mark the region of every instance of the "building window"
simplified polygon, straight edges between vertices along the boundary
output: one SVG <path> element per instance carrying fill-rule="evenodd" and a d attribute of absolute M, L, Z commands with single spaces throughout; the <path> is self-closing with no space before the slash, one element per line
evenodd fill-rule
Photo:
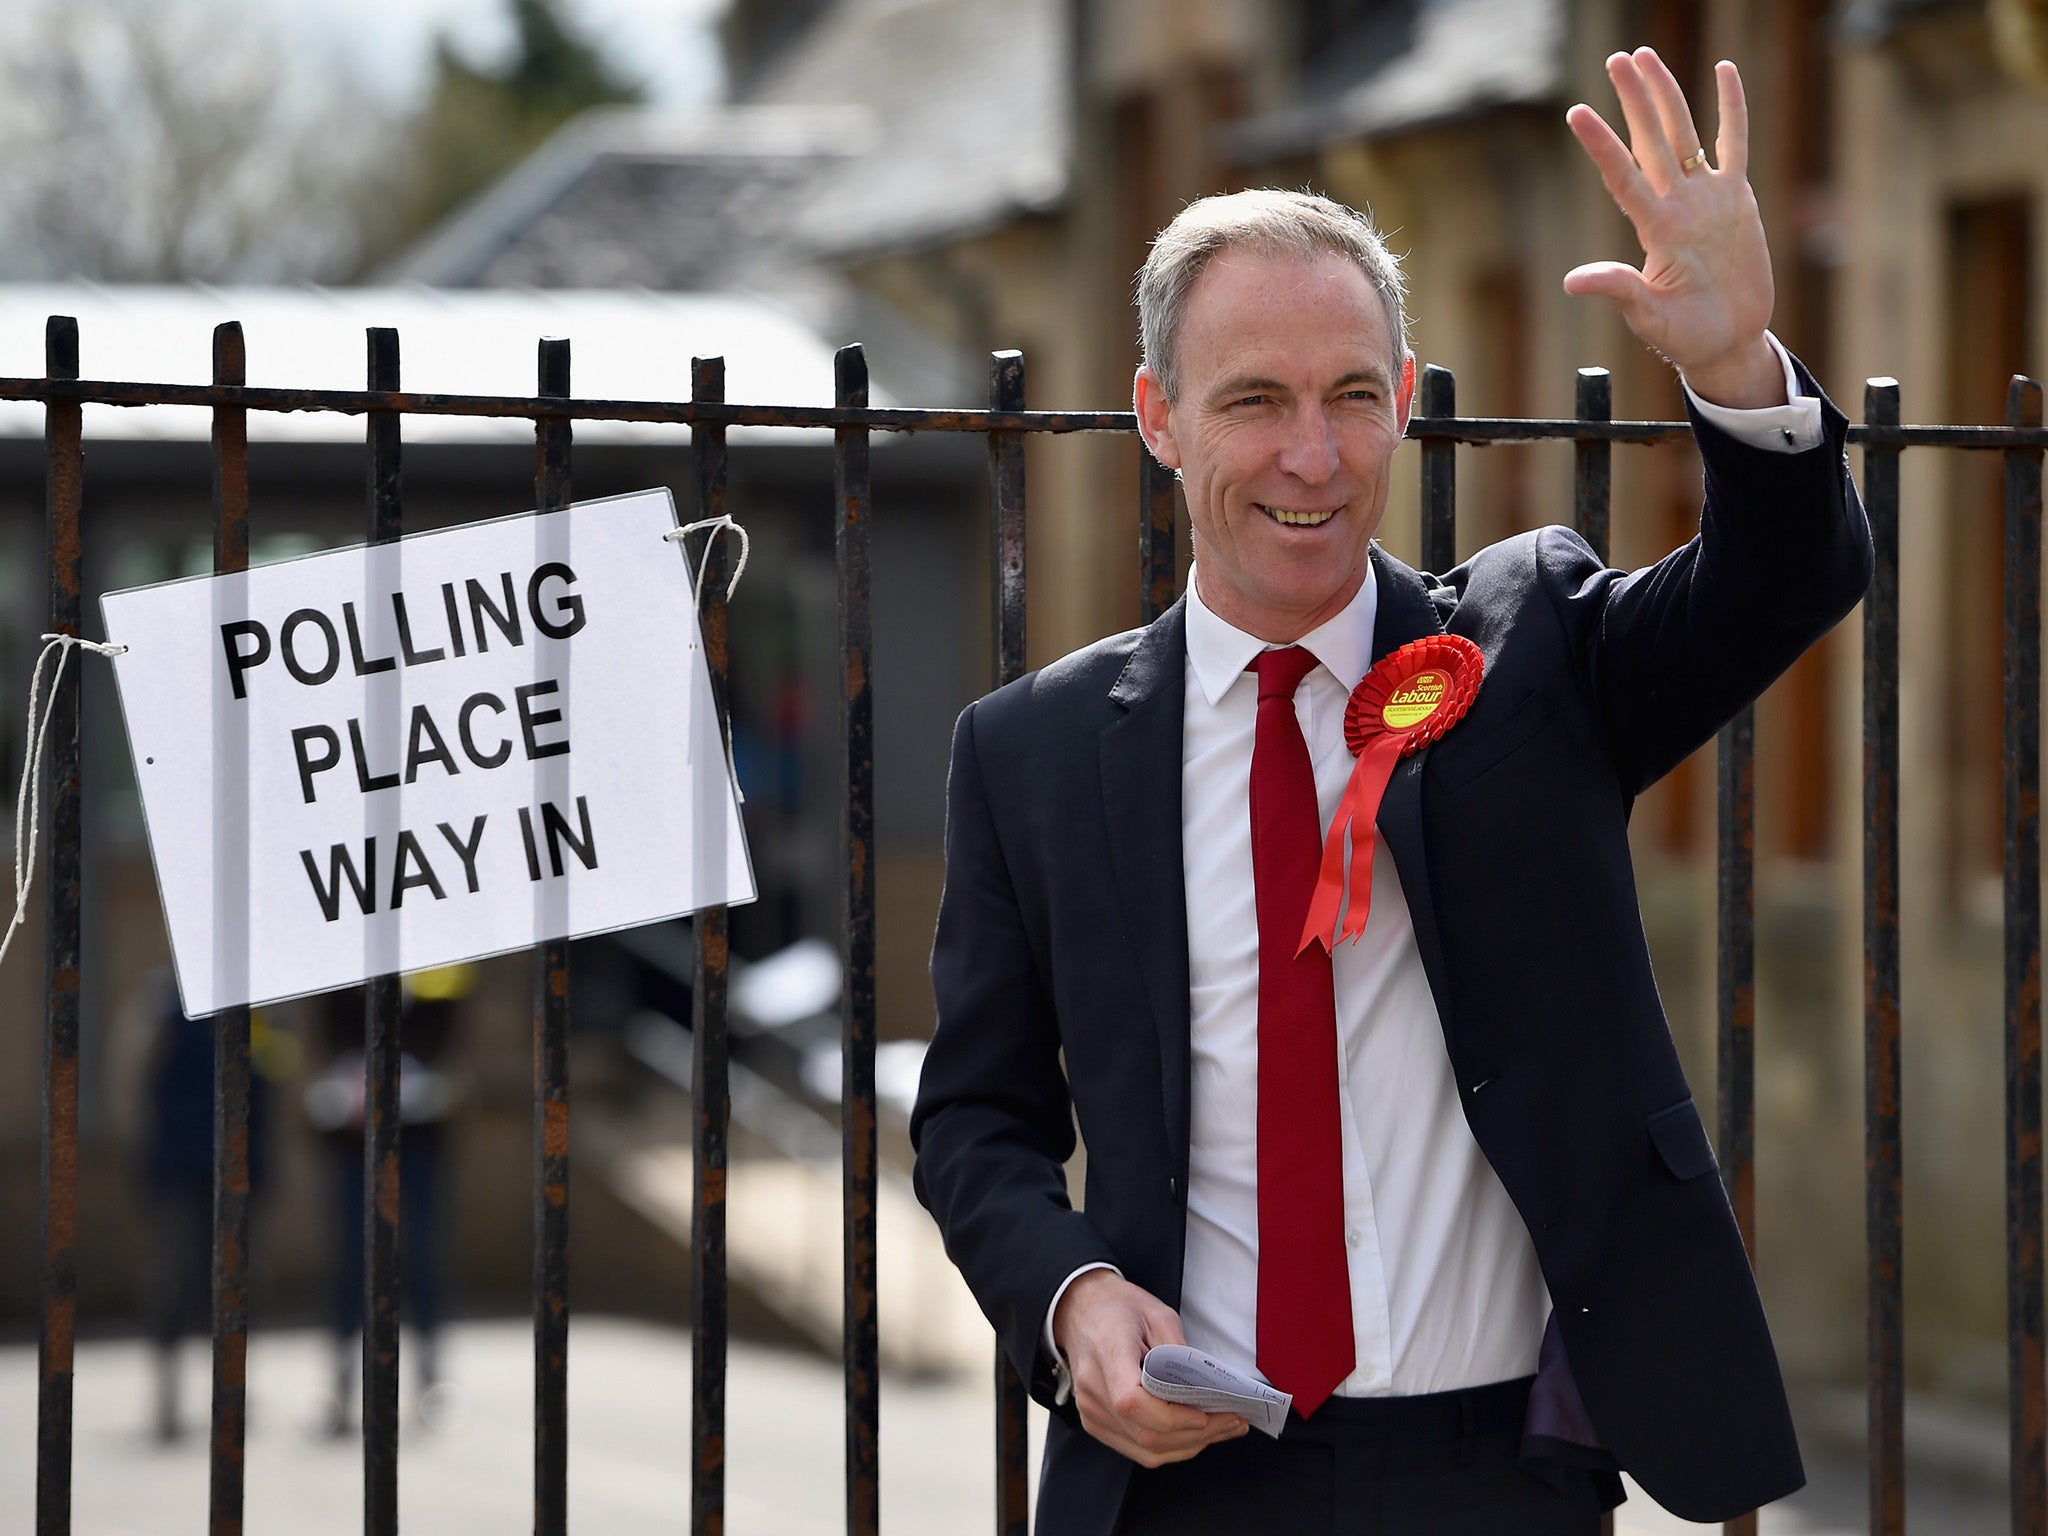
<path fill-rule="evenodd" d="M 1948 454 L 1948 631 L 1954 651 L 1943 667 L 1941 738 L 1946 745 L 1952 889 L 1965 896 L 2002 868 L 2003 465 L 1997 453 L 1965 452 Z M 1947 221 L 1948 272 L 1945 374 L 1948 394 L 1947 421 L 2002 424 L 2009 379 L 2023 370 L 2026 339 L 2032 332 L 2032 209 L 2028 198 L 2015 196 L 1954 203 Z"/>

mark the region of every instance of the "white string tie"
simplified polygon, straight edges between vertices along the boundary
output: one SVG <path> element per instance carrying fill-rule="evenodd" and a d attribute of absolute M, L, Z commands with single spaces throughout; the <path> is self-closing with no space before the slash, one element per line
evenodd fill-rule
<path fill-rule="evenodd" d="M 710 542 L 726 530 L 738 536 L 739 552 L 735 565 L 728 578 L 725 599 L 730 600 L 746 567 L 750 552 L 750 537 L 747 530 L 727 513 L 716 517 L 697 520 L 663 533 L 664 541 L 683 543 L 687 549 L 687 539 L 693 533 L 703 530 L 710 530 L 703 557 L 696 572 L 693 598 L 700 614 L 702 607 L 702 587 L 705 569 L 709 562 Z"/>
<path fill-rule="evenodd" d="M 18 790 L 14 834 L 14 914 L 0 940 L 0 962 L 3 958 L 24 919 L 33 873 L 39 827 L 43 752 L 49 727 L 57 701 L 64 666 L 72 649 L 83 649 L 109 658 L 126 653 L 127 646 L 96 642 L 65 634 L 47 633 L 39 637 L 45 642 L 34 666 L 26 722 L 28 741 L 25 751 L 21 785 Z M 57 659 L 49 681 L 49 697 L 38 718 L 45 664 L 54 652 Z M 26 857 L 23 849 L 26 826 Z"/>
<path fill-rule="evenodd" d="M 730 600 L 746 567 L 750 551 L 750 537 L 747 530 L 727 513 L 716 517 L 701 519 L 664 532 L 664 541 L 682 544 L 687 552 L 687 538 L 697 531 L 709 531 L 703 555 L 696 570 L 693 592 L 694 612 L 701 617 L 703 579 L 708 564 L 711 543 L 724 531 L 738 536 L 739 554 L 727 582 L 725 600 Z M 730 725 L 728 720 L 724 744 L 729 776 L 736 802 L 743 805 L 745 799 L 738 775 Z M 686 747 L 684 767 L 692 767 L 690 754 Z"/>

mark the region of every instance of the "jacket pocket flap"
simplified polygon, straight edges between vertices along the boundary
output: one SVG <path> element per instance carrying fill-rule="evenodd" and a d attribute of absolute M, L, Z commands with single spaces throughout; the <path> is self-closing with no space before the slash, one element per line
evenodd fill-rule
<path fill-rule="evenodd" d="M 1460 735 L 1455 727 L 1431 753 L 1431 767 L 1439 786 L 1447 792 L 1459 789 L 1504 762 L 1552 723 L 1551 709 L 1540 691 L 1521 699 L 1505 718 L 1490 724 L 1476 734 Z"/>
<path fill-rule="evenodd" d="M 1645 1127 L 1668 1169 L 1679 1180 L 1695 1179 L 1717 1168 L 1715 1153 L 1692 1098 L 1688 1098 L 1646 1117 Z"/>

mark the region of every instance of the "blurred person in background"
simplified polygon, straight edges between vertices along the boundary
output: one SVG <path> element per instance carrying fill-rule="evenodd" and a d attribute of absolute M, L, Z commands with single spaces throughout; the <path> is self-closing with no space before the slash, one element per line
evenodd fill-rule
<path fill-rule="evenodd" d="M 400 1321 L 413 1332 L 421 1417 L 434 1428 L 455 1412 L 454 1394 L 442 1378 L 438 1339 L 445 1298 L 447 1128 L 463 1099 L 462 1081 L 448 1069 L 465 1001 L 475 989 L 479 972 L 474 964 L 456 964 L 404 976 L 400 1037 Z M 335 1349 L 332 1390 L 322 1427 L 329 1436 L 345 1436 L 354 1425 L 354 1385 L 365 1298 L 364 994 L 359 986 L 328 994 L 319 1001 L 319 1019 L 330 1060 L 305 1090 L 305 1113 L 324 1143 L 332 1204 L 329 1318 Z"/>
<path fill-rule="evenodd" d="M 137 1182 L 144 1199 L 149 1239 L 144 1314 L 156 1355 L 155 1435 L 164 1442 L 175 1440 L 183 1431 L 179 1387 L 179 1346 L 184 1337 L 211 1332 L 215 1033 L 212 1015 L 190 1020 L 183 1013 L 172 973 L 159 969 L 144 980 L 137 1003 L 147 1032 L 142 1077 L 143 1124 L 138 1144 Z M 248 1157 L 252 1200 L 267 1178 L 271 1080 L 289 1074 L 297 1043 L 276 1031 L 264 1009 L 252 1011 Z"/>

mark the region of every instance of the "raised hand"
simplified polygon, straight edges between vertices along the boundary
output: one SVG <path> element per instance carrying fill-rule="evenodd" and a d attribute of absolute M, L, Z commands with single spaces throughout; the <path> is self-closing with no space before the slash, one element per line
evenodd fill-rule
<path fill-rule="evenodd" d="M 1683 90 L 1655 51 L 1647 47 L 1606 60 L 1631 138 L 1626 147 L 1597 111 L 1581 102 L 1566 114 L 1569 126 L 1599 170 L 1605 185 L 1633 226 L 1645 253 L 1641 269 L 1605 260 L 1576 267 L 1563 280 L 1568 294 L 1601 296 L 1614 302 L 1635 334 L 1679 368 L 1700 397 L 1736 408 L 1783 404 L 1785 397 L 1782 367 L 1763 337 L 1775 303 L 1772 270 L 1762 222 L 1748 178 L 1748 115 L 1739 72 L 1726 60 L 1716 66 L 1719 127 L 1714 163 L 1708 163 Z"/>

